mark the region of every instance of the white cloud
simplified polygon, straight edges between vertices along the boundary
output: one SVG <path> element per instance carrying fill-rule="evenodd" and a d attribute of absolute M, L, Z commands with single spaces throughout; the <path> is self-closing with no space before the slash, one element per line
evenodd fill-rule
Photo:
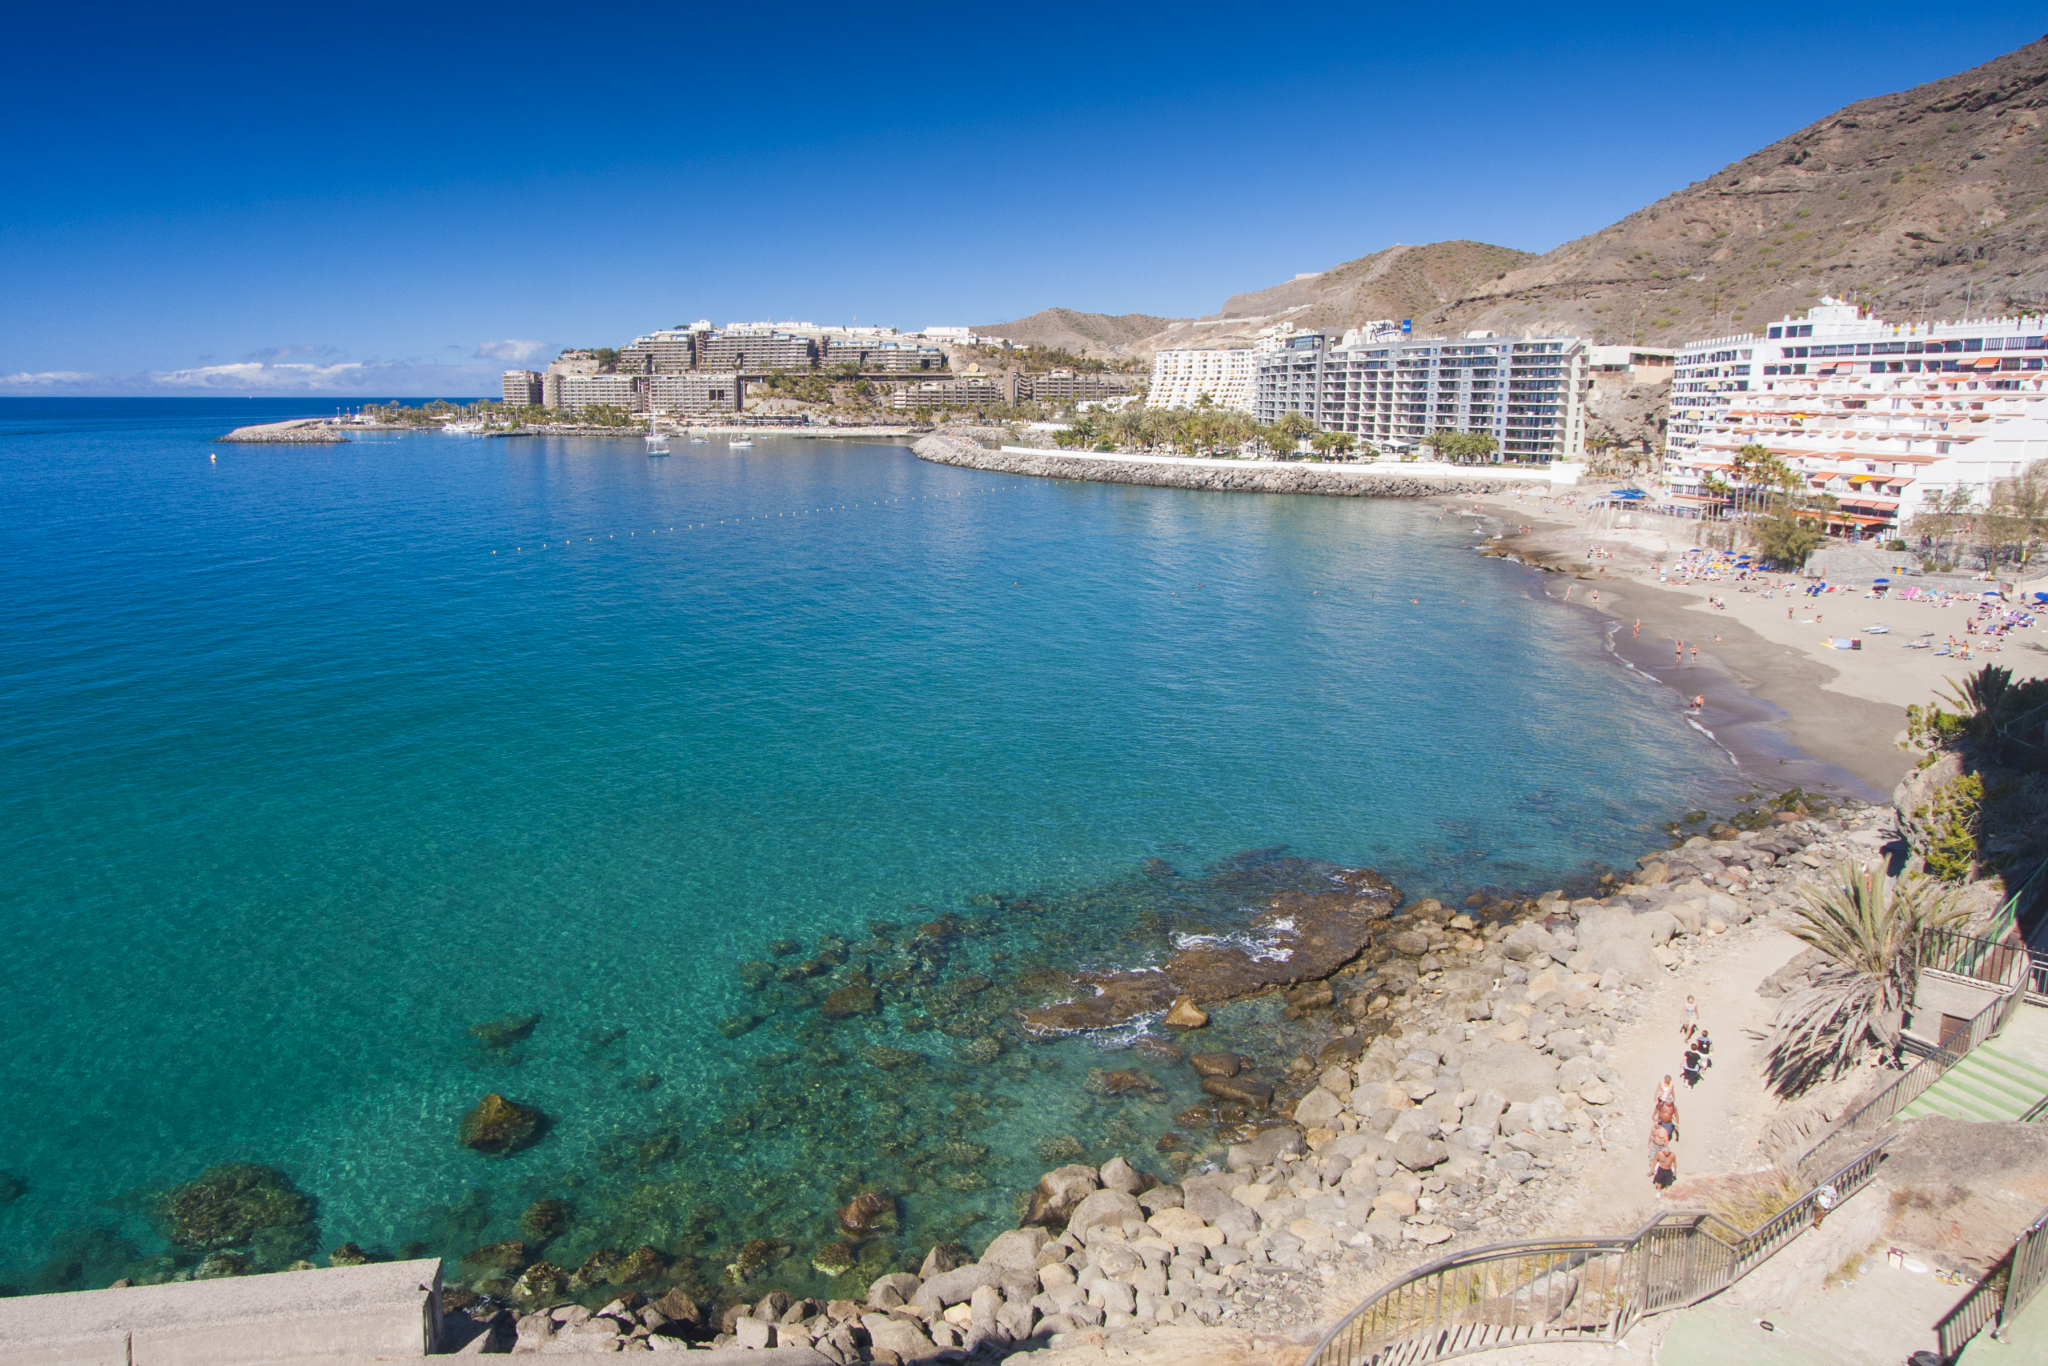
<path fill-rule="evenodd" d="M 522 362 L 546 350 L 546 343 L 539 341 L 506 339 L 479 343 L 474 353 L 475 358 L 511 362 Z"/>
<path fill-rule="evenodd" d="M 0 385 L 16 388 L 44 388 L 69 387 L 92 381 L 99 377 L 88 373 L 64 371 L 20 372 L 9 375 L 0 375 Z"/>
<path fill-rule="evenodd" d="M 102 396 L 160 393 L 313 394 L 360 397 L 497 395 L 500 378 L 498 369 L 477 364 L 436 364 L 412 360 L 311 362 L 252 359 L 239 362 L 129 374 L 58 371 L 0 374 L 0 392 L 36 392 Z"/>

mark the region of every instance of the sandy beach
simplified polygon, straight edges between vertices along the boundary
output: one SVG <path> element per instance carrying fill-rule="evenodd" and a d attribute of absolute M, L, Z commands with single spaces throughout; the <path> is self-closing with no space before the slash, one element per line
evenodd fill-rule
<path fill-rule="evenodd" d="M 1883 801 L 1917 757 L 1903 746 L 1907 706 L 1942 698 L 1956 681 L 1992 661 L 2025 678 L 2048 674 L 2048 625 L 2015 630 L 1996 650 L 1973 649 L 1971 659 L 1934 653 L 1949 637 L 1978 642 L 1964 631 L 1970 607 L 1873 598 L 1868 579 L 1839 584 L 1836 591 L 1810 598 L 1801 579 L 1788 593 L 1783 575 L 1769 581 L 1684 581 L 1665 577 L 1693 546 L 1698 523 L 1644 513 L 1621 519 L 1638 525 L 1607 526 L 1613 515 L 1583 506 L 1595 488 L 1573 500 L 1514 494 L 1447 498 L 1442 505 L 1464 514 L 1484 516 L 1504 527 L 1497 548 L 1525 563 L 1560 572 L 1549 594 L 1611 618 L 1611 642 L 1619 660 L 1673 688 L 1675 707 L 1703 695 L 1706 703 L 1695 720 L 1767 788 L 1816 787 Z M 1831 649 L 1835 638 L 1859 638 L 1861 649 Z M 1935 649 L 1905 648 L 1930 632 Z M 1944 575 L 1944 588 L 1982 587 Z M 1895 585 L 1934 581 L 1890 575 Z"/>

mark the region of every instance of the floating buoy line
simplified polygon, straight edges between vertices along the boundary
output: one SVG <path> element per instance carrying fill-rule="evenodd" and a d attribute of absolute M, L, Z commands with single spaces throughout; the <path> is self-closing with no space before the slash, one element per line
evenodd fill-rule
<path fill-rule="evenodd" d="M 944 494 L 862 501 L 791 511 L 730 516 L 713 520 L 649 528 L 650 537 L 663 534 L 696 532 L 763 522 L 787 521 L 802 517 L 894 507 L 906 507 L 917 503 L 950 501 L 977 495 L 990 495 L 1008 491 L 1022 493 L 1028 485 L 1012 489 L 1000 486 Z M 558 543 L 551 540 L 538 543 L 535 550 L 574 547 L 573 536 Z M 515 554 L 525 554 L 525 545 L 519 544 L 512 549 Z M 586 535 L 585 544 L 595 544 L 596 535 Z M 628 539 L 637 539 L 638 530 L 628 530 Z M 607 541 L 616 541 L 616 532 L 604 534 Z M 501 550 L 493 549 L 489 554 L 498 555 Z"/>

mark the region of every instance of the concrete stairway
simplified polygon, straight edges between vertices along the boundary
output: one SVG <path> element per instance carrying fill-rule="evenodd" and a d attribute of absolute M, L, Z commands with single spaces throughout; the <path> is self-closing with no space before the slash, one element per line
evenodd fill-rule
<path fill-rule="evenodd" d="M 2001 1049 L 1996 1042 L 1979 1045 L 1899 1114 L 1902 1119 L 1938 1114 L 1969 1121 L 2015 1121 L 2048 1095 L 2048 1071 Z"/>

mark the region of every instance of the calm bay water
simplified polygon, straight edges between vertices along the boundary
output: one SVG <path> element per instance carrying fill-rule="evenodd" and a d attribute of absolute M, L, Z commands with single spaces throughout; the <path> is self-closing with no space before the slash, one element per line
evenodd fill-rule
<path fill-rule="evenodd" d="M 873 1071 L 805 1017 L 727 1039 L 716 1024 L 758 1007 L 735 968 L 785 936 L 812 950 L 821 937 L 1038 898 L 1051 940 L 1107 962 L 1123 943 L 1115 894 L 1154 856 L 1190 873 L 1255 846 L 1380 867 L 1415 894 L 1549 886 L 1599 860 L 1629 860 L 1669 815 L 1727 794 L 1734 775 L 1655 688 L 1603 659 L 1592 623 L 1543 599 L 1530 573 L 1474 555 L 1468 526 L 1407 504 L 1060 484 L 925 465 L 896 447 L 764 438 L 751 452 L 718 441 L 650 459 L 639 442 L 364 435 L 348 446 L 212 446 L 227 426 L 294 413 L 266 402 L 0 401 L 0 497 L 10 550 L 0 629 L 0 1166 L 27 1189 L 0 1209 L 0 1281 L 21 1288 L 97 1283 L 164 1247 L 147 1215 L 152 1193 L 228 1160 L 275 1165 L 318 1201 L 318 1244 L 453 1254 L 514 1231 L 527 1200 L 562 1194 L 615 1241 L 690 1242 L 715 1262 L 761 1209 L 799 1253 L 824 1236 L 803 1221 L 858 1179 L 903 1191 L 910 1231 L 995 1228 L 1054 1133 L 1151 1138 L 1171 1119 L 1107 1108 L 1079 1086 L 1095 1044 L 1002 1041 L 1006 1062 L 978 1073 L 943 1034 L 906 1034 L 899 1011 L 847 1024 L 853 1040 L 930 1051 L 992 1100 L 919 1117 L 915 1071 L 763 1110 L 760 1086 Z M 889 1090 L 912 1109 L 876 1122 L 983 1149 L 905 1177 L 878 1151 L 858 1174 L 812 1171 L 830 1133 Z M 492 1162 L 456 1145 L 458 1117 L 493 1088 L 546 1110 L 554 1123 L 538 1147 Z M 543 1020 L 514 1050 L 480 1049 L 469 1026 L 522 1011 Z M 1013 947 L 968 953 L 997 974 Z"/>

